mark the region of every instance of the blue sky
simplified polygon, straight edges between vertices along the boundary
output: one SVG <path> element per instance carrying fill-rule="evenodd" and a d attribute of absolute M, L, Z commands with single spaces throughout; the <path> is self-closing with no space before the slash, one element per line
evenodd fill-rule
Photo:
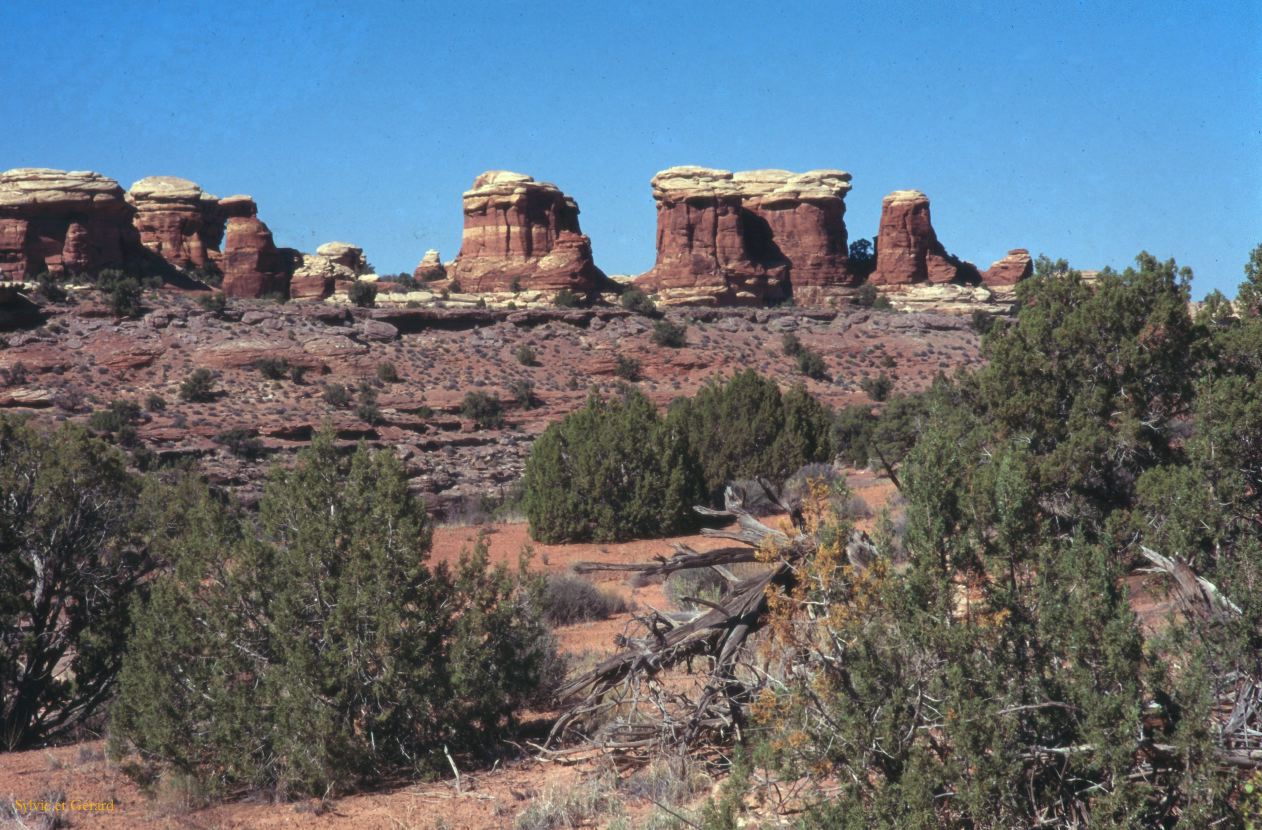
<path fill-rule="evenodd" d="M 0 105 L 0 168 L 35 166 L 98 170 L 128 185 L 147 174 L 184 175 L 216 194 L 252 193 L 279 243 L 308 250 L 333 238 L 361 244 L 382 272 L 410 271 L 428 247 L 454 258 L 461 229 L 460 194 L 483 169 L 511 169 L 554 182 L 577 199 L 600 266 L 610 273 L 636 273 L 652 266 L 655 216 L 648 180 L 659 169 L 684 163 L 736 169 L 841 167 L 855 175 L 846 218 L 851 239 L 875 234 L 882 195 L 897 188 L 923 189 L 931 198 L 935 228 L 949 250 L 984 267 L 1015 246 L 1069 259 L 1076 267 L 1125 266 L 1141 248 L 1195 268 L 1197 297 L 1214 287 L 1233 293 L 1249 250 L 1262 240 L 1262 4 L 1252 0 L 1211 3 L 655 3 L 401 3 L 22 3 L 10 0 L 0 7 L 0 66 L 7 81 Z"/>

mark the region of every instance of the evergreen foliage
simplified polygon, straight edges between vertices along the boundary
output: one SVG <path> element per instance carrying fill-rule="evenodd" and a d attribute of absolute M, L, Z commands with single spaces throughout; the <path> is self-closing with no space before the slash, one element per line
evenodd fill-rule
<path fill-rule="evenodd" d="M 782 394 L 775 382 L 762 377 L 752 370 L 743 370 L 727 380 L 708 383 L 692 399 L 679 399 L 672 404 L 668 417 L 688 438 L 688 445 L 696 455 L 703 473 L 704 491 L 716 498 L 729 480 L 765 477 L 778 485 L 805 464 L 832 461 L 831 413 L 800 386 Z"/>
<path fill-rule="evenodd" d="M 186 377 L 179 387 L 179 395 L 182 400 L 188 402 L 209 402 L 214 400 L 219 393 L 215 388 L 215 375 L 207 368 L 197 368 Z"/>
<path fill-rule="evenodd" d="M 295 468 L 271 471 L 256 524 L 193 481 L 183 482 L 170 512 L 173 529 L 160 552 L 171 564 L 137 615 L 112 721 L 113 751 L 136 750 L 152 768 L 192 776 L 216 794 L 263 788 L 284 795 L 340 792 L 397 772 L 424 770 L 438 764 L 444 744 L 459 752 L 486 746 L 513 723 L 513 713 L 535 697 L 556 665 L 553 642 L 542 622 L 540 588 L 488 563 L 484 540 L 452 570 L 427 565 L 430 530 L 423 506 L 409 493 L 403 468 L 389 453 L 358 449 L 349 460 L 339 457 L 331 431 L 324 431 L 301 453 Z"/>
<path fill-rule="evenodd" d="M 21 420 L 0 415 L 0 748 L 12 751 L 64 739 L 93 715 L 112 694 L 124 649 L 129 610 L 137 587 L 152 567 L 141 533 L 144 501 L 141 482 L 127 471 L 123 455 L 72 424 L 47 433 Z"/>
<path fill-rule="evenodd" d="M 536 440 L 526 466 L 523 504 L 533 538 L 539 542 L 614 541 L 687 532 L 696 527 L 697 517 L 690 508 L 701 500 L 700 475 L 685 432 L 676 421 L 661 419 L 649 399 L 629 386 L 617 397 L 608 400 L 592 393 L 585 406 L 550 427 Z"/>
<path fill-rule="evenodd" d="M 375 283 L 371 281 L 358 279 L 348 287 L 348 300 L 357 307 L 374 307 L 378 289 Z"/>
<path fill-rule="evenodd" d="M 785 607 L 830 608 L 822 624 L 785 616 L 772 628 L 819 670 L 760 700 L 754 711 L 769 733 L 760 758 L 784 773 L 834 777 L 842 792 L 813 806 L 806 826 L 835 828 L 997 828 L 1058 826 L 1194 828 L 1232 824 L 1241 781 L 1215 757 L 1223 721 L 1212 716 L 1223 694 L 1262 680 L 1262 548 L 1255 535 L 1262 518 L 1262 391 L 1255 354 L 1244 343 L 1262 343 L 1260 318 L 1212 313 L 1193 321 L 1187 307 L 1189 272 L 1143 253 L 1132 267 L 1088 285 L 1066 263 L 1040 258 L 1034 278 L 1019 286 L 1019 315 L 996 323 L 982 343 L 987 367 L 917 396 L 896 396 L 875 416 L 867 407 L 844 410 L 834 428 L 840 451 L 852 461 L 887 447 L 907 501 L 906 570 L 896 570 L 882 560 L 860 571 L 850 567 L 837 544 L 823 546 Z M 1188 563 L 1240 606 L 1240 614 L 1184 613 L 1145 638 L 1132 611 L 1125 578 L 1142 544 Z M 820 540 L 845 540 L 849 527 L 833 512 L 817 522 Z M 886 523 L 877 547 L 897 548 Z"/>
<path fill-rule="evenodd" d="M 481 391 L 474 391 L 466 394 L 461 407 L 461 414 L 465 417 L 473 420 L 479 429 L 495 429 L 500 428 L 504 425 L 503 405 L 498 397 Z"/>
<path fill-rule="evenodd" d="M 655 345 L 671 348 L 681 348 L 686 345 L 687 325 L 663 319 L 654 323 L 651 339 Z"/>

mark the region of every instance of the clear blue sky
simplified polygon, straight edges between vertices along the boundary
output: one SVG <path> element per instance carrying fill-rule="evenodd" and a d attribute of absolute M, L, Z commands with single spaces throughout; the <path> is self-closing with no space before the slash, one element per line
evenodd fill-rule
<path fill-rule="evenodd" d="M 882 195 L 896 188 L 919 188 L 930 195 L 936 230 L 948 249 L 984 267 L 1013 246 L 1067 258 L 1077 267 L 1125 266 L 1141 248 L 1195 268 L 1197 296 L 1214 287 L 1233 293 L 1249 250 L 1262 239 L 1262 2 L 1241 0 L 1207 3 L 708 3 L 692 2 L 332 3 L 6 2 L 0 8 L 0 63 L 6 83 L 0 102 L 0 168 L 35 166 L 98 170 L 128 185 L 147 174 L 181 175 L 220 195 L 251 192 L 280 244 L 309 250 L 333 238 L 361 244 L 381 271 L 410 270 L 429 246 L 454 258 L 461 233 L 460 194 L 483 169 L 511 169 L 556 183 L 577 199 L 599 263 L 609 273 L 637 273 L 652 265 L 655 215 L 648 181 L 657 170 L 681 163 L 741 169 L 840 167 L 855 175 L 846 218 L 852 239 L 875 234 Z"/>

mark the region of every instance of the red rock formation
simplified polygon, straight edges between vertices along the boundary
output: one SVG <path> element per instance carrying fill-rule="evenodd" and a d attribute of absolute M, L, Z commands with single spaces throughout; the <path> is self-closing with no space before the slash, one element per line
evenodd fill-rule
<path fill-rule="evenodd" d="M 956 281 L 960 274 L 961 261 L 948 254 L 937 238 L 931 223 L 929 198 L 923 193 L 915 190 L 900 190 L 887 195 L 883 201 L 881 218 L 876 244 L 876 266 L 869 279 L 872 284 L 894 286 L 921 283 L 941 284 Z"/>
<path fill-rule="evenodd" d="M 1028 278 L 1033 272 L 1033 262 L 1027 249 L 1013 249 L 1003 258 L 993 263 L 981 276 L 983 284 L 987 286 L 1011 286 L 1024 279 Z"/>
<path fill-rule="evenodd" d="M 220 207 L 227 219 L 226 229 L 220 266 L 223 273 L 222 291 L 229 296 L 255 298 L 271 295 L 288 296 L 290 278 L 294 264 L 288 254 L 275 246 L 271 232 L 265 224 L 257 218 L 257 208 L 252 198 L 245 196 L 234 196 L 220 200 Z"/>
<path fill-rule="evenodd" d="M 94 172 L 76 171 L 71 172 L 38 168 L 18 168 L 0 174 L 0 279 L 20 280 L 47 271 L 55 274 L 96 271 L 108 267 L 123 267 L 138 246 L 131 223 L 132 209 L 125 200 L 123 191 L 117 182 Z"/>
<path fill-rule="evenodd" d="M 294 270 L 290 284 L 290 299 L 325 299 L 335 292 L 339 283 L 349 284 L 367 271 L 367 263 L 362 248 L 343 242 L 331 242 L 320 245 L 315 254 L 300 254 L 300 265 Z"/>
<path fill-rule="evenodd" d="M 438 250 L 430 249 L 426 253 L 413 272 L 413 278 L 420 282 L 428 282 L 445 279 L 447 275 L 446 268 L 442 262 Z"/>
<path fill-rule="evenodd" d="M 205 192 L 195 183 L 185 179 L 167 176 L 146 177 L 133 184 L 126 197 L 136 210 L 133 222 L 143 245 L 177 268 L 186 269 L 203 269 L 214 266 L 225 231 L 225 220 L 219 208 L 219 198 Z"/>
<path fill-rule="evenodd" d="M 465 292 L 505 292 L 517 288 L 525 290 L 570 290 L 581 293 L 594 289 L 605 277 L 593 263 L 589 239 L 580 232 L 577 204 L 552 184 L 534 181 L 531 177 L 504 171 L 489 171 L 475 178 L 473 188 L 463 194 L 464 224 L 461 249 L 449 273 Z"/>
<path fill-rule="evenodd" d="M 755 303 L 785 298 L 793 289 L 847 285 L 853 282 L 847 272 L 847 238 L 844 220 L 844 198 L 850 187 L 850 174 L 832 169 L 797 174 L 776 169 L 734 173 L 697 167 L 674 167 L 660 173 L 651 180 L 658 208 L 656 266 L 635 281 L 642 289 L 661 294 L 667 302 L 730 304 Z"/>

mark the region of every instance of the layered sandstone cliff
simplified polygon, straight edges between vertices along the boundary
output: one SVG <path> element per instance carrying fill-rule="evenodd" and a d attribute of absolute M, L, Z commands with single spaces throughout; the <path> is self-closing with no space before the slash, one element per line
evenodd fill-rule
<path fill-rule="evenodd" d="M 219 201 L 219 206 L 227 220 L 220 266 L 223 274 L 222 291 L 229 296 L 244 298 L 258 298 L 268 296 L 287 297 L 297 254 L 290 249 L 279 249 L 274 243 L 271 231 L 257 216 L 257 206 L 250 196 L 231 196 Z"/>
<path fill-rule="evenodd" d="M 675 167 L 661 172 L 651 180 L 657 207 L 657 259 L 654 268 L 636 280 L 637 287 L 660 294 L 664 301 L 723 304 L 759 303 L 784 299 L 800 288 L 843 286 L 853 282 L 847 271 L 847 237 L 844 221 L 845 195 L 850 189 L 850 174 L 837 170 L 817 170 L 799 174 L 782 170 L 730 171 L 696 167 Z"/>
<path fill-rule="evenodd" d="M 592 291 L 606 278 L 593 262 L 590 241 L 580 230 L 577 203 L 552 184 L 536 181 L 529 176 L 505 171 L 487 171 L 475 179 L 472 189 L 463 194 L 464 224 L 461 249 L 448 274 L 466 292 L 504 292 L 516 290 L 570 290 L 580 294 Z"/>
<path fill-rule="evenodd" d="M 127 200 L 135 209 L 133 223 L 144 246 L 174 267 L 181 269 L 216 269 L 225 230 L 225 219 L 216 196 L 205 192 L 195 182 L 172 176 L 153 176 L 135 182 L 127 194 Z"/>
<path fill-rule="evenodd" d="M 22 280 L 46 271 L 55 275 L 93 272 L 104 268 L 125 266 L 138 247 L 132 222 L 133 211 L 117 181 L 90 171 L 65 171 L 41 168 L 16 168 L 0 174 L 0 279 Z"/>

